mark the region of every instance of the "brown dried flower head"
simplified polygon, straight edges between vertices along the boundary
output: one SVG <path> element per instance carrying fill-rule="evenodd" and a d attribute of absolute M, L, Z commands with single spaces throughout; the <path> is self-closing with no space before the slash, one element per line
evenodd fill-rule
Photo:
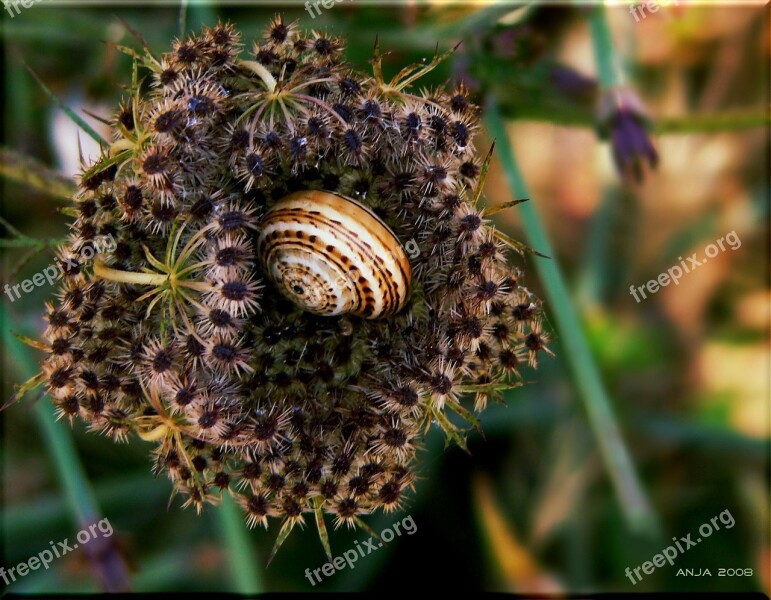
<path fill-rule="evenodd" d="M 307 35 L 277 16 L 246 57 L 239 34 L 228 24 L 204 29 L 200 35 L 178 41 L 158 60 L 148 51 L 135 57 L 137 67 L 152 71 L 152 85 L 143 87 L 135 71 L 133 86 L 113 119 L 114 137 L 110 151 L 84 173 L 74 202 L 76 217 L 62 256 L 112 235 L 116 243 L 90 263 L 68 271 L 53 303 L 47 306 L 45 381 L 60 417 L 83 419 L 92 429 L 124 441 L 132 431 L 154 445 L 154 465 L 197 510 L 229 493 L 245 511 L 249 526 L 281 520 L 280 544 L 292 528 L 313 512 L 325 538 L 323 513 L 350 527 L 375 510 L 396 511 L 413 483 L 413 470 L 423 434 L 434 421 L 462 446 L 466 437 L 447 415 L 454 413 L 476 426 L 475 412 L 520 382 L 520 373 L 546 346 L 539 301 L 521 285 L 521 273 L 507 261 L 518 245 L 495 230 L 478 204 L 487 161 L 480 161 L 472 142 L 480 121 L 464 87 L 416 90 L 413 84 L 444 58 L 406 68 L 390 81 L 384 80 L 377 46 L 370 76 L 343 61 L 343 39 L 316 32 Z M 409 295 L 400 311 L 371 319 L 349 314 L 319 316 L 290 301 L 265 271 L 256 246 L 266 212 L 291 193 L 316 190 L 351 199 L 378 217 L 406 250 L 411 274 Z M 473 410 L 464 406 L 463 397 L 474 400 Z"/>

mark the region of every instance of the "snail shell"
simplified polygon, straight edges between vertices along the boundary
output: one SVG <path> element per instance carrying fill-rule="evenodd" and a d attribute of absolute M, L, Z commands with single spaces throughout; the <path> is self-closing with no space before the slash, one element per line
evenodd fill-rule
<path fill-rule="evenodd" d="M 354 200 L 329 192 L 309 190 L 291 194 L 278 201 L 263 217 L 257 243 L 257 253 L 268 277 L 285 296 L 303 309 L 316 314 L 330 316 L 348 314 L 371 319 L 394 314 L 403 307 L 410 294 L 412 274 L 408 259 L 398 239 L 386 224 L 369 209 Z"/>

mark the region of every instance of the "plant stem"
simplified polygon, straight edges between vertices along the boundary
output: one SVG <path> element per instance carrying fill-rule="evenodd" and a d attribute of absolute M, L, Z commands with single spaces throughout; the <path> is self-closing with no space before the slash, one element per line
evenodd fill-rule
<path fill-rule="evenodd" d="M 601 380 L 598 368 L 592 356 L 578 315 L 571 300 L 556 258 L 548 260 L 535 258 L 534 263 L 552 309 L 566 360 L 587 412 L 590 424 L 594 431 L 600 452 L 628 522 L 635 531 L 647 530 L 652 534 L 658 526 L 658 519 L 652 510 L 640 485 L 633 465 L 615 419 L 612 407 Z M 488 100 L 487 125 L 491 134 L 496 140 L 499 156 L 508 180 L 512 196 L 516 198 L 526 197 L 531 198 L 510 144 L 505 124 L 492 97 Z M 550 256 L 556 256 L 535 208 L 535 202 L 520 204 L 518 209 L 523 221 L 523 228 L 531 247 Z"/>
<path fill-rule="evenodd" d="M 32 76 L 37 82 L 47 96 L 55 101 L 58 105 L 73 122 L 88 135 L 103 147 L 108 146 L 107 141 L 103 138 L 89 125 L 52 92 L 38 75 L 25 62 L 24 65 Z"/>
<path fill-rule="evenodd" d="M 76 192 L 76 187 L 72 181 L 53 171 L 36 159 L 8 148 L 0 148 L 0 175 L 18 183 L 23 184 L 42 192 L 61 199 L 68 199 Z"/>
<path fill-rule="evenodd" d="M 593 44 L 595 59 L 597 65 L 599 81 L 602 88 L 609 89 L 623 85 L 623 72 L 618 61 L 604 6 L 600 5 L 589 8 L 589 22 Z"/>
<path fill-rule="evenodd" d="M 37 250 L 42 250 L 49 247 L 55 247 L 67 242 L 67 238 L 53 239 L 40 239 L 24 236 L 10 239 L 4 238 L 0 238 L 0 248 L 33 248 Z"/>
<path fill-rule="evenodd" d="M 183 39 L 186 33 L 187 27 L 187 20 L 188 0 L 180 0 L 179 6 L 178 27 L 178 33 L 179 39 Z"/>
<path fill-rule="evenodd" d="M 95 483 L 93 488 L 98 504 L 105 508 L 105 512 L 136 511 L 137 518 L 150 518 L 148 511 L 155 505 L 164 503 L 168 497 L 167 481 L 152 478 L 149 472 L 141 471 L 137 473 L 126 473 Z M 21 500 L 5 506 L 2 517 L 2 524 L 5 528 L 4 532 L 7 539 L 21 539 L 25 544 L 34 542 L 36 531 L 44 530 L 49 531 L 61 528 L 68 515 L 68 501 L 55 491 L 46 494 L 42 494 L 35 498 Z M 140 486 L 143 490 L 142 494 L 135 493 Z M 14 556 L 18 555 L 19 548 L 15 548 Z"/>
<path fill-rule="evenodd" d="M 737 111 L 718 113 L 696 114 L 684 116 L 669 116 L 657 117 L 651 131 L 657 135 L 672 135 L 694 133 L 711 133 L 730 132 L 767 127 L 771 122 L 761 108 L 754 111 Z M 543 122 L 554 126 L 596 128 L 595 114 L 590 110 L 567 112 L 544 106 L 517 106 L 501 104 L 500 111 L 505 117 L 519 121 Z M 506 98 L 499 98 L 504 103 Z"/>
<path fill-rule="evenodd" d="M 240 64 L 257 75 L 263 81 L 269 93 L 274 93 L 277 85 L 277 82 L 270 72 L 261 64 L 255 61 L 247 61 L 241 60 Z"/>
<path fill-rule="evenodd" d="M 141 273 L 114 269 L 107 267 L 102 263 L 96 262 L 94 265 L 94 275 L 101 278 L 117 282 L 142 285 L 146 285 L 161 286 L 169 280 L 169 275 L 162 273 Z"/>
<path fill-rule="evenodd" d="M 693 115 L 681 117 L 659 117 L 654 125 L 653 132 L 659 134 L 698 133 L 710 133 L 727 132 L 758 128 L 767 128 L 771 121 L 766 113 L 746 111 L 742 112 L 735 111 L 716 114 Z"/>
<path fill-rule="evenodd" d="M 260 574 L 260 565 L 249 539 L 248 531 L 234 501 L 229 494 L 225 493 L 217 514 L 221 525 L 222 537 L 228 552 L 232 574 L 235 580 L 236 590 L 239 594 L 250 595 L 263 593 L 264 589 Z"/>

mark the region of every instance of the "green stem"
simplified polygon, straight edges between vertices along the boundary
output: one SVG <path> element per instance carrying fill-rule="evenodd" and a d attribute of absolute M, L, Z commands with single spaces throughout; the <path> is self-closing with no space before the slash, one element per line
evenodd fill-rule
<path fill-rule="evenodd" d="M 765 112 L 759 109 L 755 111 L 739 111 L 681 116 L 657 117 L 652 130 L 656 135 L 672 135 L 694 133 L 713 133 L 728 132 L 767 127 L 771 122 Z M 545 106 L 529 105 L 525 106 L 504 104 L 508 99 L 499 96 L 501 114 L 513 120 L 542 122 L 557 126 L 596 128 L 596 119 L 594 113 L 589 110 L 569 112 Z"/>
<path fill-rule="evenodd" d="M 589 8 L 589 22 L 598 74 L 601 87 L 608 89 L 623 85 L 623 72 L 618 61 L 604 6 L 600 5 Z"/>
<path fill-rule="evenodd" d="M 97 503 L 107 512 L 136 511 L 137 518 L 150 517 L 145 511 L 158 504 L 167 501 L 168 491 L 165 480 L 153 479 L 149 473 L 143 471 L 138 474 L 125 474 L 93 484 L 93 488 Z M 21 500 L 15 503 L 6 505 L 2 515 L 2 524 L 5 528 L 4 532 L 7 539 L 21 541 L 24 545 L 34 540 L 35 532 L 42 530 L 56 530 L 62 527 L 68 515 L 68 501 L 54 491 L 49 495 L 41 495 L 33 499 Z M 138 488 L 144 489 L 142 494 L 134 494 Z M 19 549 L 14 547 L 15 555 Z"/>
<path fill-rule="evenodd" d="M 636 531 L 655 530 L 659 521 L 651 508 L 637 478 L 635 470 L 615 419 L 612 407 L 601 380 L 598 368 L 593 358 L 578 315 L 572 303 L 556 258 L 533 260 L 554 314 L 565 358 L 582 399 L 602 457 L 611 479 L 623 510 L 631 527 Z M 512 150 L 505 124 L 492 98 L 490 98 L 487 113 L 487 125 L 491 134 L 496 140 L 499 155 L 514 198 L 531 197 Z M 529 246 L 552 257 L 556 256 L 535 208 L 533 201 L 519 205 L 519 209 Z"/>
<path fill-rule="evenodd" d="M 241 60 L 240 65 L 255 73 L 264 83 L 269 93 L 274 93 L 277 85 L 277 82 L 270 72 L 261 64 L 255 61 L 247 61 Z"/>
<path fill-rule="evenodd" d="M 40 250 L 50 247 L 56 247 L 67 242 L 67 238 L 51 239 L 38 239 L 25 236 L 10 239 L 4 238 L 0 238 L 0 248 L 32 248 Z"/>
<path fill-rule="evenodd" d="M 734 112 L 715 114 L 694 115 L 683 117 L 658 117 L 654 127 L 654 132 L 658 134 L 701 133 L 714 133 L 759 128 L 767 128 L 771 122 L 767 114 L 759 112 Z"/>
<path fill-rule="evenodd" d="M 32 76 L 37 82 L 48 97 L 53 99 L 71 120 L 77 125 L 88 135 L 103 147 L 108 146 L 108 142 L 103 138 L 89 125 L 52 92 L 43 81 L 25 62 L 24 65 Z"/>
<path fill-rule="evenodd" d="M 188 0 L 180 0 L 179 7 L 178 30 L 179 39 L 184 39 L 187 29 L 187 20 Z"/>
<path fill-rule="evenodd" d="M 159 286 L 164 285 L 169 279 L 169 275 L 162 273 L 142 273 L 119 270 L 107 267 L 101 263 L 98 262 L 94 264 L 94 275 L 100 278 L 122 283 Z"/>
<path fill-rule="evenodd" d="M 0 175 L 8 179 L 58 198 L 69 199 L 76 192 L 76 187 L 71 180 L 55 172 L 36 159 L 8 148 L 0 148 Z"/>
<path fill-rule="evenodd" d="M 236 590 L 239 594 L 252 595 L 263 593 L 264 588 L 260 573 L 260 565 L 249 539 L 248 530 L 234 501 L 229 494 L 225 492 L 222 503 L 217 512 L 220 520 L 222 535 L 229 557 L 230 566 L 236 585 Z"/>

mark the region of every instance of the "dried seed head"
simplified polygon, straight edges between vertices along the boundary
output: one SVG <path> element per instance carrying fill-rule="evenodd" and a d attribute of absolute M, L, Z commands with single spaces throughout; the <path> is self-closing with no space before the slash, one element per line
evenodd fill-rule
<path fill-rule="evenodd" d="M 132 431 L 155 443 L 154 470 L 164 472 L 197 510 L 229 490 L 254 526 L 279 518 L 290 528 L 320 507 L 340 524 L 355 525 L 358 518 L 379 508 L 396 511 L 412 486 L 414 464 L 427 419 L 440 421 L 448 436 L 462 443 L 463 433 L 443 413 L 468 414 L 459 400 L 470 389 L 478 411 L 548 347 L 537 300 L 521 284 L 521 275 L 508 264 L 509 252 L 472 198 L 484 171 L 473 147 L 479 114 L 462 85 L 450 91 L 410 89 L 405 73 L 424 74 L 440 59 L 405 70 L 393 82 L 382 81 L 378 51 L 373 78 L 342 61 L 343 40 L 321 32 L 303 36 L 279 15 L 272 20 L 249 57 L 240 58 L 241 37 L 229 23 L 205 28 L 201 35 L 175 41 L 159 62 L 150 90 L 132 90 L 131 100 L 120 106 L 113 121 L 117 147 L 129 148 L 130 159 L 103 169 L 100 161 L 81 177 L 71 238 L 56 253 L 64 272 L 55 304 L 45 305 L 47 356 L 42 371 L 59 417 L 84 419 L 92 429 L 122 440 Z M 406 251 L 413 276 L 413 292 L 401 312 L 371 320 L 313 315 L 284 297 L 265 273 L 255 245 L 266 213 L 281 199 L 296 191 L 319 190 L 350 196 L 379 217 Z M 90 261 L 83 257 L 109 234 L 116 242 Z M 373 261 L 383 260 L 362 248 L 361 256 Z"/>

